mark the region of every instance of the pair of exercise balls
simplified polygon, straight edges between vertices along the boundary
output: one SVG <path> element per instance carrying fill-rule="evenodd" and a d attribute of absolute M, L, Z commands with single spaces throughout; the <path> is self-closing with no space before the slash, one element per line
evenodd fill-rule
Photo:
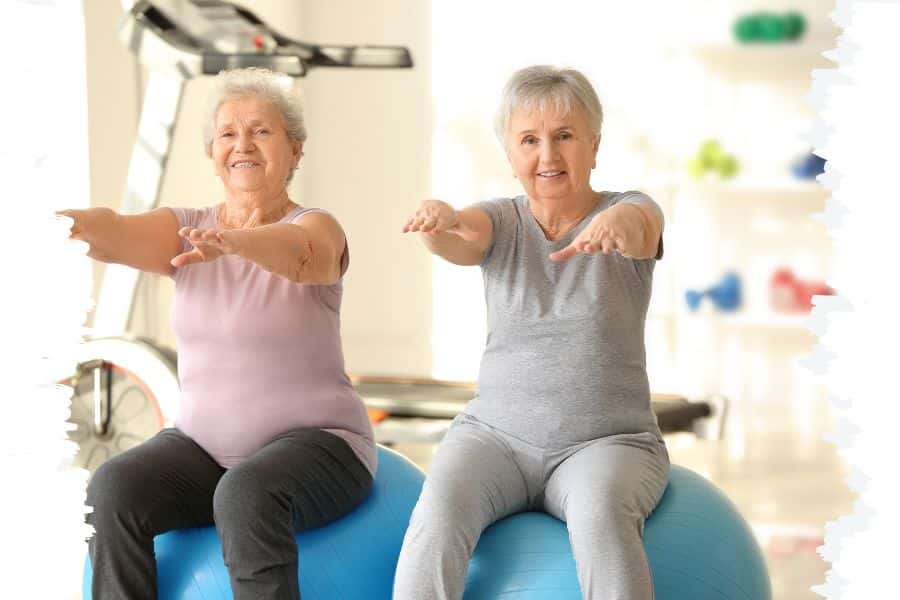
<path fill-rule="evenodd" d="M 644 539 L 657 600 L 770 600 L 771 590 L 763 556 L 747 524 L 730 501 L 707 480 L 683 467 L 672 466 L 667 490 L 645 526 Z M 390 600 L 397 559 L 410 515 L 421 490 L 424 475 L 412 462 L 394 451 L 379 446 L 379 469 L 369 498 L 348 515 L 324 527 L 297 534 L 300 559 L 299 580 L 304 600 Z M 565 524 L 543 513 L 521 513 L 498 522 L 484 532 L 470 563 L 464 600 L 582 600 Z M 160 600 L 232 600 L 231 589 L 218 537 L 213 526 L 166 533 L 155 538 Z M 83 598 L 90 598 L 92 572 L 89 559 L 84 567 Z"/>

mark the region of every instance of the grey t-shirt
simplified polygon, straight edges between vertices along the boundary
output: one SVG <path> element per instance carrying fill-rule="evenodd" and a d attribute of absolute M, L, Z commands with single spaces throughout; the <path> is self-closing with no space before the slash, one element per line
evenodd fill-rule
<path fill-rule="evenodd" d="M 602 192 L 598 207 L 561 240 L 548 241 L 529 209 L 526 195 L 483 202 L 474 205 L 489 214 L 493 224 L 493 239 L 481 262 L 487 307 L 488 335 L 479 375 L 478 392 L 464 412 L 489 425 L 541 448 L 559 448 L 613 434 L 647 432 L 660 433 L 651 407 L 645 357 L 644 326 L 650 298 L 655 261 L 662 257 L 662 239 L 655 259 L 631 259 L 618 254 L 580 254 L 561 262 L 552 262 L 547 255 L 567 246 L 597 213 L 621 202 L 645 205 L 663 215 L 658 205 L 644 193 L 631 191 L 622 193 Z"/>

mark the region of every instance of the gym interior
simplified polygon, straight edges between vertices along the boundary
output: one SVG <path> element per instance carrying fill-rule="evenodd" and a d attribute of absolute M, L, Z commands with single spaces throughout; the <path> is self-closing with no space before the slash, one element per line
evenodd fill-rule
<path fill-rule="evenodd" d="M 484 295 L 479 268 L 455 266 L 429 254 L 414 235 L 400 233 L 402 224 L 424 198 L 443 198 L 456 207 L 521 193 L 491 127 L 502 84 L 513 70 L 531 64 L 569 65 L 582 70 L 596 87 L 604 109 L 603 134 L 590 184 L 597 190 L 641 190 L 657 201 L 665 216 L 665 255 L 656 267 L 645 332 L 646 364 L 655 410 L 673 465 L 683 466 L 707 479 L 729 499 L 749 526 L 765 560 L 773 599 L 812 600 L 829 567 L 818 554 L 827 522 L 851 511 L 854 495 L 844 483 L 848 469 L 828 437 L 835 423 L 825 391 L 805 362 L 817 341 L 808 321 L 816 298 L 836 293 L 828 284 L 833 256 L 825 226 L 812 217 L 825 209 L 829 193 L 816 178 L 826 170 L 807 139 L 815 114 L 807 102 L 812 70 L 833 66 L 821 53 L 835 46 L 839 32 L 829 17 L 834 2 L 794 0 L 591 3 L 576 0 L 508 2 L 389 0 L 378 2 L 257 0 L 244 11 L 282 36 L 312 44 L 384 47 L 376 68 L 336 68 L 313 60 L 296 76 L 309 136 L 289 193 L 298 204 L 325 208 L 341 222 L 352 250 L 341 310 L 341 336 L 347 372 L 368 408 L 377 442 L 407 457 L 427 473 L 439 441 L 473 394 L 486 334 Z M 193 4 L 187 0 L 160 2 L 85 1 L 68 7 L 18 0 L 12 5 L 25 19 L 50 21 L 70 51 L 45 60 L 62 62 L 69 93 L 46 81 L 35 111 L 61 110 L 72 160 L 65 166 L 46 160 L 47 175 L 76 182 L 49 208 L 207 206 L 221 201 L 221 185 L 200 140 L 211 76 L 185 68 L 173 86 L 155 75 L 170 55 L 149 51 L 151 32 L 127 38 L 129 11 Z M 85 315 L 88 354 L 60 381 L 73 386 L 69 437 L 79 445 L 74 464 L 89 471 L 172 423 L 178 400 L 177 345 L 170 321 L 175 283 L 161 276 L 132 277 L 94 261 L 87 272 L 95 305 Z M 154 107 L 170 120 L 161 169 L 141 171 L 140 157 L 153 133 L 140 122 Z M 80 598 L 85 547 L 71 559 L 78 568 L 67 599 Z"/>

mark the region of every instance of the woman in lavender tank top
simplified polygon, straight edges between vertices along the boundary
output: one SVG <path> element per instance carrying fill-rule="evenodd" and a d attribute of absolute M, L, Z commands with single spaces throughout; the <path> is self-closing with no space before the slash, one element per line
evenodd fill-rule
<path fill-rule="evenodd" d="M 94 599 L 156 599 L 157 589 L 153 536 L 174 529 L 216 524 L 235 599 L 299 599 L 296 531 L 320 526 L 349 512 L 369 494 L 375 471 L 375 444 L 366 411 L 345 373 L 339 331 L 342 280 L 350 257 L 342 226 L 325 211 L 298 206 L 288 196 L 287 185 L 302 156 L 306 134 L 300 107 L 287 79 L 258 68 L 220 73 L 204 134 L 206 150 L 224 186 L 224 203 L 204 208 L 161 208 L 137 215 L 120 215 L 106 208 L 61 211 L 74 220 L 71 238 L 87 241 L 92 258 L 174 277 L 173 325 L 179 344 L 180 413 L 175 426 L 102 464 L 88 486 L 89 521 L 96 531 L 90 542 Z"/>

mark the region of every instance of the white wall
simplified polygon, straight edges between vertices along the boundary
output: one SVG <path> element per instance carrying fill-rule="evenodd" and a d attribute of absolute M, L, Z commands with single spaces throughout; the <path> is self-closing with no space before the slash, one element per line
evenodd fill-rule
<path fill-rule="evenodd" d="M 344 0 L 325 3 L 266 0 L 252 3 L 253 11 L 288 36 L 321 43 L 407 45 L 413 53 L 415 69 L 402 71 L 316 70 L 298 83 L 304 96 L 309 136 L 301 168 L 291 187 L 292 198 L 303 205 L 323 207 L 332 211 L 343 224 L 351 244 L 351 268 L 346 279 L 343 312 L 343 335 L 348 371 L 358 373 L 428 375 L 431 368 L 431 260 L 414 239 L 404 239 L 399 232 L 403 217 L 430 191 L 430 132 L 429 3 L 412 0 L 393 0 L 371 3 Z M 117 0 L 84 1 L 87 47 L 89 124 L 92 204 L 117 208 L 120 201 L 138 117 L 139 89 L 144 78 L 114 32 L 122 11 Z M 204 206 L 222 201 L 221 188 L 201 145 L 202 111 L 210 79 L 192 80 L 186 87 L 161 196 L 161 205 Z M 173 285 L 167 278 L 145 277 L 138 295 L 131 331 L 175 347 L 169 316 Z"/>

